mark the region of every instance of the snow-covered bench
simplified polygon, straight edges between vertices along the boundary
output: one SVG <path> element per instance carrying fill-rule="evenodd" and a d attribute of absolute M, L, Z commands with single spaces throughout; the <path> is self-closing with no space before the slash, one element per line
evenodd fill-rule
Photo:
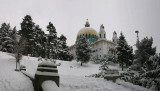
<path fill-rule="evenodd" d="M 104 79 L 108 80 L 112 80 L 114 82 L 117 80 L 115 79 L 122 77 L 119 75 L 119 71 L 114 69 L 109 69 L 111 70 L 106 70 L 105 73 Z"/>
<path fill-rule="evenodd" d="M 39 63 L 37 70 L 35 74 L 35 78 L 34 83 L 35 91 L 41 91 L 43 89 L 42 86 L 43 82 L 50 80 L 54 81 L 55 82 L 57 87 L 59 87 L 59 76 L 58 72 L 57 67 L 54 63 L 50 62 L 49 62 L 43 61 L 45 62 Z"/>
<path fill-rule="evenodd" d="M 108 69 L 110 70 L 105 70 L 105 74 L 115 74 L 119 75 L 119 71 L 114 69 Z"/>
<path fill-rule="evenodd" d="M 22 70 L 26 71 L 26 66 L 22 65 L 20 65 L 20 72 Z"/>

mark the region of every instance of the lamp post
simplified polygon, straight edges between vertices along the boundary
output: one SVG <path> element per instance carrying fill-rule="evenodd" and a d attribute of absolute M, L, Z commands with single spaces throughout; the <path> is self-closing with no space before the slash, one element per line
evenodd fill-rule
<path fill-rule="evenodd" d="M 18 48 L 19 46 L 19 41 L 21 36 L 16 34 L 15 36 L 16 40 L 16 67 L 15 71 L 19 71 L 17 68 L 17 63 L 19 62 L 19 58 L 20 56 Z"/>
<path fill-rule="evenodd" d="M 134 32 L 137 33 L 137 40 L 139 40 L 139 36 L 138 35 L 139 31 L 137 30 Z"/>
<path fill-rule="evenodd" d="M 139 34 L 138 36 L 139 32 L 140 31 L 136 30 L 135 33 L 137 33 L 137 47 L 139 47 Z"/>

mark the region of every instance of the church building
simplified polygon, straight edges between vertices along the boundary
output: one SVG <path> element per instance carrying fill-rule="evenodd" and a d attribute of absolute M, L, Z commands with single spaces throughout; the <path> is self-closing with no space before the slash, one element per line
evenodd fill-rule
<path fill-rule="evenodd" d="M 102 58 L 107 55 L 111 53 L 111 54 L 115 54 L 115 47 L 117 43 L 118 37 L 117 39 L 117 34 L 114 30 L 113 34 L 112 41 L 107 40 L 106 35 L 105 29 L 103 25 L 103 23 L 100 27 L 99 33 L 97 33 L 97 31 L 95 29 L 91 28 L 89 23 L 88 20 L 87 20 L 84 28 L 80 29 L 77 35 L 76 41 L 75 44 L 69 47 L 69 51 L 73 56 L 75 60 L 76 58 L 76 44 L 79 39 L 83 36 L 84 36 L 89 43 L 91 48 L 91 57 L 96 56 L 99 58 Z"/>

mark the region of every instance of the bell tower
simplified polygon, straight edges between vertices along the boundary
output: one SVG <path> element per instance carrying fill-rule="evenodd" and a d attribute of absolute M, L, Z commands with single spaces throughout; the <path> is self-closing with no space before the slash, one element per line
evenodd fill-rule
<path fill-rule="evenodd" d="M 100 26 L 99 37 L 99 39 L 106 39 L 106 32 L 105 32 L 103 24 Z"/>
<path fill-rule="evenodd" d="M 112 40 L 116 45 L 118 40 L 117 34 L 114 30 L 113 35 L 113 36 Z"/>

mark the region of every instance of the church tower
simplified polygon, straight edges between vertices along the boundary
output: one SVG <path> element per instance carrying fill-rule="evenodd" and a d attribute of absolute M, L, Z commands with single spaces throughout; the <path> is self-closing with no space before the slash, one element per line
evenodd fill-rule
<path fill-rule="evenodd" d="M 99 39 L 106 39 L 106 32 L 105 32 L 103 24 L 100 26 L 99 37 Z"/>
<path fill-rule="evenodd" d="M 114 30 L 113 35 L 113 39 L 112 37 L 113 43 L 117 44 L 118 39 L 117 34 Z"/>

